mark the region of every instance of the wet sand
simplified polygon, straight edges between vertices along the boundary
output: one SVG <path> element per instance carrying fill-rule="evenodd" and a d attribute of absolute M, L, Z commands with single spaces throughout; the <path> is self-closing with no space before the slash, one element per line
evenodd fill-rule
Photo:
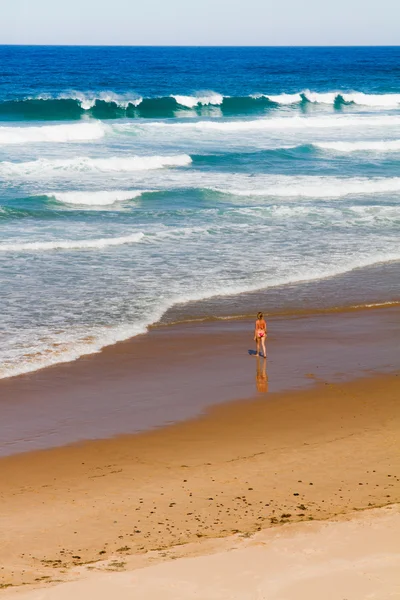
<path fill-rule="evenodd" d="M 310 388 L 318 382 L 340 382 L 357 378 L 366 374 L 392 372 L 400 367 L 400 308 L 394 307 L 310 315 L 295 315 L 268 319 L 269 333 L 266 371 L 268 386 L 263 373 L 263 368 L 249 352 L 255 348 L 252 339 L 253 321 L 249 319 L 194 323 L 152 328 L 149 333 L 105 349 L 99 354 L 86 356 L 72 363 L 62 364 L 33 373 L 0 381 L 0 456 L 62 445 L 87 439 L 104 438 L 147 430 L 190 418 L 203 413 L 210 406 L 241 398 L 248 398 L 268 388 L 269 393 Z"/>

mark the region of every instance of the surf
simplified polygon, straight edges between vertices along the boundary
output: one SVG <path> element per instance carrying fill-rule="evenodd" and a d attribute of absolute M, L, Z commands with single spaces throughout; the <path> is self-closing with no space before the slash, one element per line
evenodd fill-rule
<path fill-rule="evenodd" d="M 89 206 L 108 206 L 117 203 L 135 199 L 141 196 L 145 191 L 131 191 L 119 190 L 111 191 L 105 190 L 96 192 L 84 191 L 54 192 L 45 194 L 48 198 L 56 200 L 58 202 L 70 205 Z"/>
<path fill-rule="evenodd" d="M 144 232 L 139 232 L 130 235 L 111 238 L 88 239 L 76 240 L 58 240 L 43 242 L 27 242 L 5 243 L 0 244 L 0 252 L 29 252 L 42 251 L 65 250 L 74 250 L 101 249 L 109 247 L 140 242 L 144 236 Z"/>
<path fill-rule="evenodd" d="M 316 147 L 321 149 L 344 153 L 355 152 L 400 152 L 400 140 L 396 140 L 380 140 L 362 141 L 348 142 L 350 141 L 343 142 L 339 141 L 335 142 L 319 142 L 314 144 Z"/>
<path fill-rule="evenodd" d="M 192 161 L 191 157 L 185 154 L 167 156 L 158 155 L 150 156 L 116 156 L 105 158 L 93 158 L 82 156 L 70 159 L 49 159 L 41 158 L 36 160 L 24 162 L 16 162 L 4 161 L 0 163 L 0 174 L 4 176 L 43 176 L 44 174 L 53 175 L 72 172 L 124 172 L 128 173 L 131 172 L 161 169 L 171 167 L 182 167 L 190 165 Z"/>
<path fill-rule="evenodd" d="M 209 107 L 218 107 L 223 116 L 237 116 L 267 111 L 274 108 L 312 105 L 331 106 L 338 109 L 350 105 L 375 109 L 394 109 L 400 107 L 400 93 L 369 93 L 361 91 L 336 90 L 323 92 L 304 89 L 294 92 L 255 92 L 245 96 L 226 95 L 216 91 L 202 91 L 186 94 L 177 91 L 165 96 L 143 96 L 133 92 L 117 93 L 112 91 L 90 92 L 71 91 L 53 95 L 39 95 L 35 97 L 18 98 L 0 101 L 0 119 L 31 120 L 62 119 L 79 119 L 86 115 L 101 119 L 128 118 L 172 118 L 181 111 L 199 112 Z"/>
<path fill-rule="evenodd" d="M 16 144 L 39 143 L 47 142 L 50 143 L 59 143 L 89 141 L 101 139 L 105 135 L 106 129 L 102 123 L 98 122 L 92 123 L 70 124 L 61 125 L 33 126 L 17 127 L 19 126 L 0 127 L 0 145 Z"/>
<path fill-rule="evenodd" d="M 385 127 L 391 127 L 400 126 L 400 115 L 379 115 L 333 114 L 321 116 L 288 115 L 284 116 L 271 116 L 267 118 L 227 120 L 223 121 L 219 119 L 174 121 L 156 121 L 143 123 L 139 126 L 131 124 L 115 125 L 116 130 L 127 131 L 132 128 L 152 129 L 157 128 L 161 129 L 194 130 L 205 132 L 210 131 L 233 132 L 256 132 L 272 130 L 290 130 L 356 128 Z"/>

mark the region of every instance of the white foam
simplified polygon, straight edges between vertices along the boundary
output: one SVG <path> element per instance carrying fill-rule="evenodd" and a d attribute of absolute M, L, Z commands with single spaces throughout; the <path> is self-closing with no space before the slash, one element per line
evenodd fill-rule
<path fill-rule="evenodd" d="M 174 95 L 170 97 L 174 98 L 179 105 L 184 106 L 188 108 L 193 108 L 200 105 L 206 106 L 209 105 L 215 105 L 217 106 L 222 104 L 224 97 L 220 94 L 213 92 L 204 92 L 194 96 Z"/>
<path fill-rule="evenodd" d="M 81 205 L 100 206 L 111 205 L 115 203 L 134 199 L 142 195 L 143 191 L 134 191 L 116 190 L 114 191 L 109 191 L 87 192 L 82 191 L 60 192 L 56 192 L 45 194 L 49 197 L 53 197 L 59 202 L 76 205 Z"/>
<path fill-rule="evenodd" d="M 263 97 L 281 105 L 299 104 L 304 100 L 314 104 L 323 104 L 332 105 L 338 100 L 342 99 L 346 102 L 362 106 L 382 108 L 397 108 L 400 104 L 400 94 L 396 93 L 369 94 L 355 91 L 346 92 L 338 90 L 323 92 L 316 92 L 307 89 L 292 93 L 270 94 L 261 93 L 251 94 L 251 99 Z M 85 111 L 93 108 L 97 101 L 113 103 L 122 108 L 126 109 L 128 105 L 139 106 L 143 100 L 143 97 L 130 93 L 119 94 L 111 91 L 93 92 L 70 91 L 56 96 L 45 94 L 34 97 L 27 97 L 26 100 L 76 100 Z M 211 91 L 204 91 L 192 95 L 172 94 L 171 97 L 175 98 L 178 104 L 191 108 L 197 105 L 220 105 L 227 96 Z"/>
<path fill-rule="evenodd" d="M 33 127 L 26 126 L 24 127 L 0 127 L 0 145 L 42 142 L 70 142 L 101 139 L 105 134 L 106 126 L 98 122 L 94 123 L 88 123 L 70 124 Z"/>
<path fill-rule="evenodd" d="M 374 116 L 354 115 L 336 115 L 318 116 L 288 116 L 261 118 L 257 119 L 221 121 L 222 120 L 208 120 L 184 122 L 168 122 L 160 121 L 142 124 L 141 127 L 150 128 L 163 128 L 192 129 L 202 131 L 212 131 L 235 132 L 247 131 L 280 130 L 319 129 L 358 127 L 362 128 L 377 127 L 391 127 L 400 126 L 400 116 L 378 115 Z M 121 126 L 117 125 L 116 128 L 128 129 L 137 126 L 128 124 L 122 124 Z"/>
<path fill-rule="evenodd" d="M 117 156 L 106 158 L 100 158 L 78 157 L 71 159 L 40 159 L 33 161 L 17 163 L 5 161 L 0 163 L 0 174 L 8 176 L 22 176 L 37 175 L 41 176 L 45 173 L 50 174 L 56 174 L 62 172 L 129 172 L 150 170 L 168 167 L 188 166 L 192 161 L 191 157 L 185 154 L 170 156 Z"/>
<path fill-rule="evenodd" d="M 134 324 L 136 325 L 126 324 L 115 327 L 104 327 L 101 332 L 97 331 L 87 331 L 86 335 L 82 334 L 75 334 L 71 331 L 57 337 L 57 348 L 49 352 L 46 348 L 38 351 L 32 356 L 22 356 L 17 362 L 0 366 L 0 379 L 14 377 L 22 374 L 36 371 L 56 364 L 60 364 L 74 361 L 83 356 L 100 352 L 102 348 L 144 333 L 147 331 L 147 324 Z"/>
<path fill-rule="evenodd" d="M 242 197 L 288 198 L 292 197 L 329 199 L 355 195 L 367 196 L 375 194 L 400 194 L 400 177 L 340 177 L 315 175 L 301 176 L 235 173 L 220 171 L 208 171 L 206 177 L 203 171 L 189 169 L 184 171 L 171 169 L 163 172 L 162 178 L 151 171 L 145 171 L 141 174 L 136 183 L 141 189 L 137 189 L 133 192 L 121 191 L 120 201 L 137 194 L 149 192 L 153 193 L 189 189 L 209 190 Z M 73 192 L 68 197 L 69 192 L 48 192 L 47 196 L 59 197 L 60 201 L 65 202 L 70 198 L 73 204 L 75 193 L 79 194 L 76 198 L 78 204 L 81 200 L 86 204 L 99 202 L 112 203 L 120 191 L 106 191 L 104 192 L 93 192 L 93 197 L 89 196 L 85 203 L 86 192 Z"/>
<path fill-rule="evenodd" d="M 311 198 L 338 198 L 350 195 L 359 195 L 366 196 L 374 194 L 400 194 L 400 177 L 340 177 L 315 175 L 303 176 L 234 173 L 228 172 L 209 171 L 205 179 L 204 172 L 193 170 L 182 172 L 171 170 L 163 174 L 162 183 L 155 181 L 151 173 L 147 173 L 143 184 L 156 191 L 190 189 L 209 189 L 213 191 L 239 196 L 258 197 L 278 197 L 287 198 L 294 197 Z"/>
<path fill-rule="evenodd" d="M 359 92 L 354 92 L 350 93 L 339 93 L 346 102 L 352 102 L 356 104 L 361 105 L 373 107 L 384 107 L 391 108 L 396 107 L 400 105 L 400 94 L 367 94 Z"/>
<path fill-rule="evenodd" d="M 88 249 L 100 249 L 112 246 L 117 246 L 139 242 L 144 236 L 144 232 L 139 232 L 131 235 L 111 238 L 105 238 L 85 240 L 57 240 L 46 242 L 35 242 L 13 243 L 0 244 L 0 252 L 14 252 L 59 250 Z"/>
<path fill-rule="evenodd" d="M 220 193 L 243 197 L 288 198 L 318 198 L 322 199 L 339 198 L 351 195 L 367 196 L 377 194 L 390 194 L 398 196 L 400 192 L 400 177 L 340 177 L 315 175 L 307 176 L 299 176 L 235 173 L 219 171 L 208 171 L 206 177 L 204 171 L 190 170 L 181 171 L 172 169 L 164 172 L 161 179 L 150 171 L 145 171 L 136 183 L 141 189 L 137 189 L 133 192 L 121 191 L 121 195 L 115 200 L 120 191 L 93 192 L 93 198 L 89 194 L 85 202 L 86 192 L 67 192 L 47 192 L 47 196 L 59 197 L 59 201 L 75 203 L 75 193 L 77 203 L 91 204 L 95 205 L 98 201 L 105 204 L 110 204 L 114 201 L 122 201 L 131 198 L 134 193 L 136 197 L 141 193 L 152 193 L 182 190 L 210 190 Z"/>
<path fill-rule="evenodd" d="M 289 93 L 291 94 L 284 93 L 276 95 L 266 94 L 256 94 L 251 96 L 254 98 L 264 97 L 273 102 L 283 105 L 297 104 L 306 99 L 308 101 L 312 103 L 329 104 L 334 104 L 339 92 L 330 92 L 322 93 L 312 92 L 309 90 L 305 90 L 295 93 Z"/>
<path fill-rule="evenodd" d="M 352 103 L 363 106 L 376 107 L 397 107 L 400 103 L 400 94 L 368 94 L 360 92 L 348 92 L 336 91 L 323 93 L 319 92 L 313 92 L 309 90 L 304 90 L 300 95 L 310 102 L 317 104 L 324 104 L 333 105 L 336 100 L 343 99 L 345 102 Z"/>
<path fill-rule="evenodd" d="M 294 202 L 285 202 L 272 204 L 268 202 L 264 204 L 259 203 L 255 206 L 241 206 L 229 209 L 232 213 L 244 215 L 246 219 L 246 223 L 232 223 L 225 228 L 229 230 L 248 227 L 248 218 L 259 219 L 263 222 L 265 218 L 296 219 L 299 227 L 304 226 L 299 220 L 304 219 L 309 223 L 319 224 L 325 222 L 348 223 L 357 224 L 361 222 L 368 222 L 372 224 L 385 224 L 390 221 L 400 223 L 400 204 L 393 205 L 371 204 L 362 205 L 338 202 L 333 205 L 325 205 L 312 203 Z"/>
<path fill-rule="evenodd" d="M 315 146 L 323 149 L 341 152 L 369 151 L 386 152 L 393 152 L 400 151 L 400 140 L 383 140 L 381 141 L 367 141 L 345 142 L 324 142 L 316 143 Z"/>
<path fill-rule="evenodd" d="M 272 102 L 284 105 L 296 104 L 302 101 L 302 97 L 300 93 L 296 93 L 290 94 L 283 93 L 278 95 L 255 94 L 251 95 L 252 98 L 257 99 L 262 97 L 266 98 Z"/>
<path fill-rule="evenodd" d="M 302 91 L 302 96 L 312 103 L 319 104 L 326 104 L 333 105 L 338 95 L 338 92 L 332 92 L 320 93 L 312 92 L 308 90 Z"/>
<path fill-rule="evenodd" d="M 117 94 L 111 91 L 93 92 L 80 92 L 76 91 L 69 94 L 63 94 L 57 97 L 60 99 L 72 99 L 78 101 L 84 110 L 89 110 L 94 107 L 97 101 L 102 101 L 108 103 L 113 103 L 122 108 L 126 109 L 130 105 L 137 106 L 142 102 L 143 98 L 139 96 L 134 96 L 127 94 Z"/>
<path fill-rule="evenodd" d="M 351 195 L 367 195 L 385 193 L 400 193 L 400 177 L 371 179 L 365 178 L 344 178 L 313 176 L 284 176 L 280 177 L 268 176 L 233 176 L 225 180 L 223 186 L 210 186 L 212 190 L 239 196 L 288 197 L 335 198 Z"/>
<path fill-rule="evenodd" d="M 304 99 L 311 103 L 333 105 L 338 100 L 342 99 L 346 102 L 364 106 L 375 107 L 382 107 L 393 108 L 400 105 L 400 94 L 396 93 L 390 94 L 368 94 L 361 92 L 343 92 L 339 90 L 326 92 L 314 92 L 306 89 L 300 92 L 288 94 L 284 93 L 278 95 L 264 94 L 256 94 L 251 96 L 255 98 L 262 97 L 267 98 L 273 102 L 284 105 L 300 103 Z"/>

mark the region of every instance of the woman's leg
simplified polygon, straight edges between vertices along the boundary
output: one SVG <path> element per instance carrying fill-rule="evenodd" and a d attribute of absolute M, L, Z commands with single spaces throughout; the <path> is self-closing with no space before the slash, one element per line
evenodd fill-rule
<path fill-rule="evenodd" d="M 265 336 L 263 336 L 261 340 L 261 342 L 263 353 L 263 355 L 266 359 L 266 353 L 265 340 Z"/>
<path fill-rule="evenodd" d="M 256 341 L 256 355 L 259 356 L 260 344 L 260 339 L 258 335 L 257 334 Z"/>

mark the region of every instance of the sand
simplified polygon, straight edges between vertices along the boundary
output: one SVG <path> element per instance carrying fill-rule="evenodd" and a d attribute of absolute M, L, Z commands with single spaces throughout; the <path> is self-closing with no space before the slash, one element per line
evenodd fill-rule
<path fill-rule="evenodd" d="M 288 525 L 247 536 L 236 535 L 203 548 L 205 555 L 179 558 L 179 549 L 173 548 L 165 557 L 153 552 L 147 559 L 148 565 L 142 566 L 131 564 L 125 573 L 113 573 L 112 561 L 103 562 L 94 567 L 76 569 L 77 581 L 25 593 L 4 593 L 4 599 L 35 600 L 81 600 L 91 598 L 98 600 L 139 598 L 143 600 L 190 600 L 195 599 L 230 600 L 308 600 L 312 599 L 339 600 L 394 600 L 400 597 L 400 505 L 384 508 L 321 523 L 307 523 Z"/>
<path fill-rule="evenodd" d="M 329 316 L 325 321 L 318 317 L 298 318 L 276 338 L 277 323 L 273 324 L 267 364 L 242 352 L 248 341 L 247 329 L 238 324 L 221 332 L 223 324 L 200 324 L 183 335 L 181 329 L 165 328 L 154 333 L 159 353 L 175 344 L 158 370 L 151 366 L 140 379 L 140 365 L 146 364 L 146 339 L 127 342 L 96 356 L 10 381 L 1 386 L 3 407 L 16 400 L 23 416 L 28 405 L 43 397 L 46 411 L 53 397 L 57 404 L 57 391 L 67 384 L 70 418 L 66 431 L 73 431 L 75 408 L 81 402 L 97 426 L 97 437 L 105 437 L 101 424 L 107 413 L 97 420 L 96 397 L 109 406 L 118 405 L 118 422 L 130 415 L 119 401 L 139 379 L 142 391 L 152 375 L 157 381 L 160 402 L 164 383 L 167 397 L 191 400 L 191 393 L 205 396 L 203 412 L 186 421 L 184 410 L 175 423 L 133 435 L 124 435 L 61 446 L 57 428 L 63 421 L 57 408 L 53 440 L 48 426 L 38 432 L 39 442 L 60 447 L 14 454 L 0 458 L 0 594 L 24 594 L 28 585 L 34 598 L 68 598 L 92 585 L 108 589 L 103 580 L 85 580 L 92 570 L 98 576 L 110 577 L 110 594 L 124 598 L 122 588 L 138 583 L 139 598 L 173 597 L 234 598 L 253 581 L 248 598 L 301 598 L 284 589 L 283 573 L 290 567 L 295 590 L 301 584 L 310 599 L 320 599 L 320 589 L 339 574 L 354 598 L 364 597 L 363 564 L 379 599 L 395 597 L 393 571 L 396 559 L 391 541 L 379 561 L 374 548 L 374 531 L 382 548 L 398 528 L 398 509 L 381 509 L 383 516 L 370 510 L 400 503 L 400 378 L 398 370 L 398 310 Z M 286 553 L 288 562 L 273 562 L 275 575 L 269 570 L 275 545 L 286 535 L 298 549 L 315 535 L 309 555 L 311 575 L 300 578 L 304 568 L 300 551 Z M 210 571 L 209 587 L 204 574 L 209 553 L 221 552 L 221 570 Z M 216 404 L 213 397 L 226 394 L 231 401 L 239 380 L 251 392 L 234 401 Z M 192 571 L 183 561 L 180 580 L 175 569 L 179 560 L 204 554 Z M 355 548 L 336 564 L 343 549 L 342 538 L 352 540 L 353 520 Z M 169 569 L 164 575 L 152 574 L 146 567 L 170 557 L 177 559 L 156 567 Z M 227 350 L 210 358 L 210 341 Z M 229 580 L 223 573 L 234 573 L 245 559 L 247 567 Z M 370 545 L 357 542 L 364 534 L 368 522 Z M 237 543 L 246 555 L 230 560 Z M 114 395 L 110 394 L 110 382 L 123 378 Z M 188 348 L 190 332 L 203 342 Z M 130 374 L 128 368 L 139 347 L 142 351 Z M 322 523 L 336 518 L 331 535 Z M 293 341 L 292 326 L 305 335 Z M 128 573 L 144 568 L 137 580 Z M 271 393 L 271 379 L 280 382 Z M 254 540 L 261 540 L 260 556 Z M 248 367 L 235 370 L 246 359 Z M 350 575 L 347 564 L 357 564 Z M 160 377 L 172 368 L 169 379 Z M 230 367 L 221 374 L 221 365 Z M 285 348 L 287 353 L 285 386 Z"/>
<path fill-rule="evenodd" d="M 117 555 L 123 563 L 127 555 L 239 533 L 247 534 L 286 523 L 330 518 L 335 515 L 400 502 L 400 377 L 394 375 L 363 379 L 349 383 L 322 385 L 313 390 L 284 394 L 215 407 L 201 418 L 142 434 L 2 458 L 0 572 L 3 585 L 41 582 L 41 578 L 64 580 L 70 567 Z"/>

